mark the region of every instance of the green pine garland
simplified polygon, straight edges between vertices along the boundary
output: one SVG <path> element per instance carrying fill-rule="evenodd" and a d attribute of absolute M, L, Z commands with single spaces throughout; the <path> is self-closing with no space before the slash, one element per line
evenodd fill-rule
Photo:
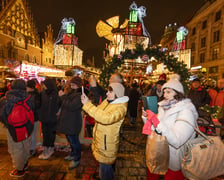
<path fill-rule="evenodd" d="M 186 67 L 187 65 L 182 62 L 179 62 L 177 58 L 176 57 L 175 59 L 173 55 L 168 55 L 167 52 L 162 51 L 160 46 L 151 46 L 144 50 L 142 45 L 136 44 L 136 49 L 130 50 L 131 49 L 126 49 L 125 51 L 120 53 L 120 55 L 115 55 L 105 62 L 104 66 L 103 66 L 99 79 L 101 84 L 104 88 L 108 88 L 109 81 L 111 74 L 115 73 L 119 67 L 123 64 L 125 59 L 138 59 L 136 58 L 141 57 L 144 55 L 148 55 L 149 59 L 151 59 L 151 57 L 154 57 L 158 63 L 164 63 L 169 71 L 180 75 L 181 77 L 181 81 L 185 89 L 185 91 L 189 89 L 189 83 L 188 81 L 190 74 L 187 68 Z"/>

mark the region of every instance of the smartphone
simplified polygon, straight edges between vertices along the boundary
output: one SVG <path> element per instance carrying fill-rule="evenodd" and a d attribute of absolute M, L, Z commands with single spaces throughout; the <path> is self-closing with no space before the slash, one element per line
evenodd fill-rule
<path fill-rule="evenodd" d="M 156 114 L 158 113 L 158 103 L 157 96 L 143 96 L 142 98 L 144 110 L 150 109 L 148 110 L 150 110 Z"/>
<path fill-rule="evenodd" d="M 147 96 L 142 96 L 142 99 L 144 110 L 150 109 L 148 107 L 147 100 Z"/>

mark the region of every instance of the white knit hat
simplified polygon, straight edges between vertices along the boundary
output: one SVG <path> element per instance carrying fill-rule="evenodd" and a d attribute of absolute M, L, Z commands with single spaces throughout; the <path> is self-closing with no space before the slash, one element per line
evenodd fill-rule
<path fill-rule="evenodd" d="M 184 94 L 184 89 L 182 83 L 180 81 L 180 76 L 178 74 L 174 74 L 167 83 L 166 83 L 162 86 L 162 90 L 166 88 L 168 88 L 176 90 L 176 91 L 181 93 Z"/>
<path fill-rule="evenodd" d="M 124 95 L 125 88 L 124 87 L 121 83 L 112 83 L 108 85 L 111 87 L 112 87 L 113 91 L 118 98 L 121 97 L 125 96 Z"/>

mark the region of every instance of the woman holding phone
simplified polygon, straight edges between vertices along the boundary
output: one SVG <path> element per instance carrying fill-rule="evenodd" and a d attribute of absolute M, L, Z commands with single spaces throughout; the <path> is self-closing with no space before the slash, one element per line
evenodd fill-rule
<path fill-rule="evenodd" d="M 93 130 L 93 135 L 92 148 L 93 154 L 96 160 L 100 163 L 99 174 L 101 180 L 114 180 L 114 166 L 117 155 L 119 143 L 119 134 L 120 128 L 125 118 L 127 110 L 127 103 L 129 99 L 127 96 L 124 96 L 125 89 L 123 85 L 119 83 L 111 83 L 108 88 L 107 97 L 100 105 L 96 106 L 93 104 L 91 102 L 85 94 L 81 95 L 81 100 L 83 104 L 83 110 L 95 119 L 95 124 Z"/>

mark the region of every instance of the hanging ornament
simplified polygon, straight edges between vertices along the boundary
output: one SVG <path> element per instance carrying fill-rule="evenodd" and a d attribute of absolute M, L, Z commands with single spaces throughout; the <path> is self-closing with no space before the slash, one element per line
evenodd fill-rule
<path fill-rule="evenodd" d="M 147 62 L 149 60 L 149 56 L 147 55 L 143 55 L 141 59 L 143 62 Z"/>

